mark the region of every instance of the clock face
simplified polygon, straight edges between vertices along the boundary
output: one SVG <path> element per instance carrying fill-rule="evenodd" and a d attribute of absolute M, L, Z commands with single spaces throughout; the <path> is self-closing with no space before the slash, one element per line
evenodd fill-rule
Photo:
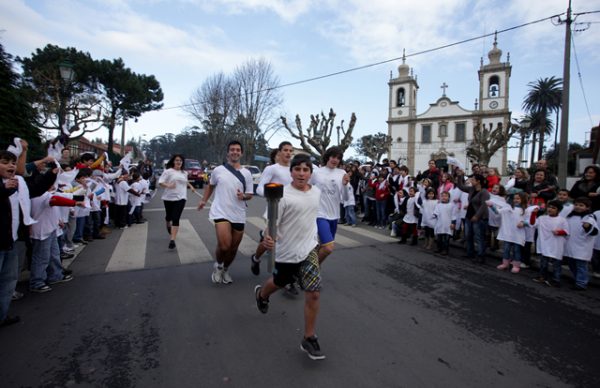
<path fill-rule="evenodd" d="M 489 103 L 489 107 L 492 109 L 496 109 L 498 106 L 498 102 L 496 101 L 492 101 Z"/>
<path fill-rule="evenodd" d="M 402 110 L 398 110 L 397 113 L 398 115 L 402 115 L 403 111 L 402 113 Z"/>

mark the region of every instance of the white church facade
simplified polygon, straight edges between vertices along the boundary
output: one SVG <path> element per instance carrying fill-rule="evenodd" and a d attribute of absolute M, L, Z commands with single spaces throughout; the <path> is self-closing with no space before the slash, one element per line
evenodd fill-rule
<path fill-rule="evenodd" d="M 500 125 L 505 129 L 510 123 L 511 113 L 509 109 L 509 83 L 511 68 L 508 57 L 506 62 L 500 62 L 502 54 L 495 38 L 492 50 L 488 52 L 489 63 L 484 65 L 482 60 L 478 71 L 479 81 L 479 98 L 475 101 L 475 110 L 469 110 L 460 106 L 458 101 L 452 101 L 446 94 L 447 84 L 442 85 L 443 95 L 423 113 L 417 114 L 417 97 L 419 86 L 404 58 L 402 63 L 398 68 L 398 77 L 389 79 L 389 91 L 388 135 L 393 139 L 388 154 L 389 158 L 407 166 L 412 174 L 426 169 L 430 159 L 434 159 L 439 167 L 445 166 L 448 155 L 455 158 L 469 170 L 473 163 L 478 162 L 469 160 L 466 153 L 467 146 L 472 142 L 474 130 L 482 126 L 495 128 Z M 507 162 L 507 149 L 503 148 L 495 153 L 488 166 L 498 168 L 501 174 L 505 173 Z"/>

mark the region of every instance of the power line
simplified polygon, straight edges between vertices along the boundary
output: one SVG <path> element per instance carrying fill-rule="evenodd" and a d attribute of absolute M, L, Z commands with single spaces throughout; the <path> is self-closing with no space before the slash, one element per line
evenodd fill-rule
<path fill-rule="evenodd" d="M 365 69 L 400 60 L 404 58 L 413 57 L 426 54 L 481 39 L 498 34 L 504 33 L 538 23 L 560 17 L 565 12 L 553 15 L 504 29 L 470 38 L 444 45 L 429 49 L 424 50 L 394 58 L 368 64 L 335 72 L 330 73 L 323 75 L 292 82 L 253 92 L 255 93 L 260 93 L 311 82 Z M 203 101 L 200 102 L 192 103 L 169 107 L 165 107 L 158 110 L 165 110 L 180 109 L 201 104 Z"/>
<path fill-rule="evenodd" d="M 582 80 L 582 77 L 579 63 L 574 40 L 574 36 L 572 34 L 571 38 L 573 49 L 574 56 L 576 64 L 580 86 L 581 88 L 583 97 L 587 111 L 589 120 L 590 120 L 590 127 L 594 126 L 591 115 L 584 87 Z"/>

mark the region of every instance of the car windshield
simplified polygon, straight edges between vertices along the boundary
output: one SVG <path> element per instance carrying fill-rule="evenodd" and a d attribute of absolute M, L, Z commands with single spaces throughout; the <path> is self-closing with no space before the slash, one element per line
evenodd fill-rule
<path fill-rule="evenodd" d="M 186 161 L 185 164 L 185 169 L 200 169 L 201 167 L 200 163 L 196 161 Z"/>
<path fill-rule="evenodd" d="M 252 174 L 259 174 L 260 172 L 260 170 L 256 167 L 252 166 L 248 166 L 246 167 L 251 173 Z"/>

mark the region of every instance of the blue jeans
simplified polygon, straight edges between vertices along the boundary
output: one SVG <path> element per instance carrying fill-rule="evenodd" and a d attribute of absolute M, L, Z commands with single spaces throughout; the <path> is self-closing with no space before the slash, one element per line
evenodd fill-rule
<path fill-rule="evenodd" d="M 561 277 L 562 266 L 561 260 L 556 259 L 544 256 L 541 256 L 540 261 L 540 267 L 539 272 L 540 276 L 544 278 L 544 279 L 548 279 L 548 263 L 551 262 L 553 267 L 553 274 L 552 278 L 555 282 L 560 283 Z"/>
<path fill-rule="evenodd" d="M 13 248 L 9 250 L 0 251 L 0 321 L 2 321 L 6 318 L 11 301 L 12 296 L 17 284 L 19 263 L 18 260 L 17 250 L 14 245 Z"/>
<path fill-rule="evenodd" d="M 567 258 L 569 267 L 574 276 L 575 280 L 575 285 L 582 288 L 586 288 L 589 280 L 588 275 L 588 261 L 571 258 Z"/>
<path fill-rule="evenodd" d="M 356 219 L 355 206 L 353 205 L 349 206 L 346 206 L 345 208 L 346 218 L 347 224 L 352 225 L 356 225 Z"/>
<path fill-rule="evenodd" d="M 378 226 L 385 226 L 387 221 L 387 216 L 386 212 L 387 204 L 387 200 L 377 200 L 376 203 L 376 221 Z"/>
<path fill-rule="evenodd" d="M 474 222 L 467 218 L 465 221 L 465 237 L 467 241 L 467 256 L 474 258 L 475 256 L 475 242 L 477 245 L 477 256 L 481 258 L 485 255 L 486 246 L 485 241 L 487 226 L 487 220 L 481 220 Z"/>
<path fill-rule="evenodd" d="M 513 260 L 519 262 L 521 261 L 521 250 L 522 246 L 512 242 L 504 242 L 503 246 L 504 246 L 502 259 L 507 260 Z"/>
<path fill-rule="evenodd" d="M 75 231 L 73 235 L 72 240 L 76 242 L 81 241 L 83 238 L 85 228 L 86 224 L 86 218 L 85 216 L 83 217 L 77 217 L 76 220 L 76 224 Z"/>
<path fill-rule="evenodd" d="M 33 244 L 30 280 L 30 288 L 38 288 L 44 285 L 48 282 L 52 282 L 62 279 L 63 275 L 59 249 L 56 232 L 53 232 L 49 237 L 44 240 L 31 239 Z M 80 218 L 85 219 L 85 217 Z"/>

